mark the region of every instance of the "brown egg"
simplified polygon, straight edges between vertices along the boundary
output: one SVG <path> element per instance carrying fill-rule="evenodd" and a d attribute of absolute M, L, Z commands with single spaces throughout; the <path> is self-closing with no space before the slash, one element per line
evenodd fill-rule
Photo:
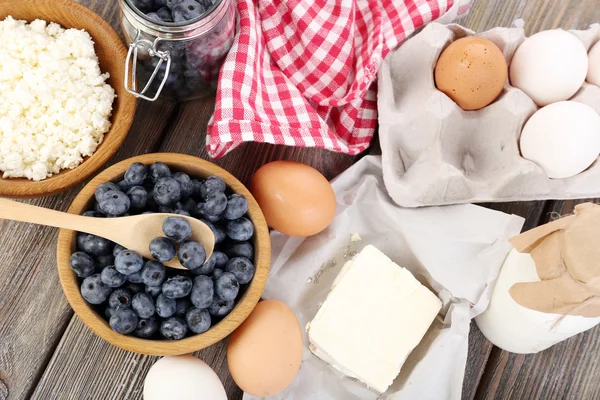
<path fill-rule="evenodd" d="M 435 82 L 438 89 L 446 94 L 464 110 L 474 110 L 482 108 L 493 102 L 502 91 L 507 78 L 508 71 L 506 62 L 500 49 L 492 41 L 478 37 L 466 37 L 457 40 L 452 43 L 444 50 L 439 58 L 435 68 Z"/>
<path fill-rule="evenodd" d="M 254 175 L 251 181 L 250 190 L 260 206 L 269 226 L 289 236 L 311 236 L 323 231 L 331 222 L 335 214 L 336 206 L 335 195 L 331 186 L 325 177 L 317 170 L 307 165 L 290 161 L 275 161 L 262 166 Z"/>
<path fill-rule="evenodd" d="M 254 396 L 261 397 L 272 396 L 282 391 L 293 381 L 299 370 L 302 359 L 303 346 L 301 329 L 298 321 L 292 310 L 282 302 L 277 300 L 266 300 L 260 302 L 238 329 L 232 333 L 227 350 L 227 358 L 229 369 L 234 380 L 242 390 Z"/>

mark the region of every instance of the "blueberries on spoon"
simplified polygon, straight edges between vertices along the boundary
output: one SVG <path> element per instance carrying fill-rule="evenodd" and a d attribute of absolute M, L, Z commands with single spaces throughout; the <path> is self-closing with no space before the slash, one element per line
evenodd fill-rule
<path fill-rule="evenodd" d="M 152 239 L 149 245 L 149 250 L 153 258 L 161 262 L 166 262 L 174 258 L 176 252 L 174 244 L 168 239 L 163 237 L 158 237 L 153 239 Z"/>
<path fill-rule="evenodd" d="M 192 228 L 190 223 L 186 219 L 178 217 L 167 217 L 163 222 L 162 229 L 166 237 L 177 243 L 181 243 L 185 241 L 190 239 L 192 235 Z"/>

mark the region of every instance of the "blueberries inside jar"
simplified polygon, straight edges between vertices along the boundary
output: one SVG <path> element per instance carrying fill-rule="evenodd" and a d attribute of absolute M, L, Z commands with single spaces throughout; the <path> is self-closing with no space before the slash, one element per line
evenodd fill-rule
<path fill-rule="evenodd" d="M 203 179 L 174 171 L 161 162 L 147 166 L 135 162 L 124 174 L 124 188 L 131 187 L 125 194 L 119 186 L 109 182 L 98 186 L 92 203 L 85 214 L 95 218 L 118 217 L 156 212 L 155 203 L 164 204 L 175 214 L 165 219 L 162 228 L 164 236 L 155 239 L 150 246 L 155 259 L 147 260 L 137 253 L 97 236 L 78 233 L 76 249 L 70 259 L 71 268 L 78 278 L 82 296 L 117 333 L 155 340 L 177 340 L 205 332 L 229 314 L 244 294 L 255 273 L 253 239 L 254 227 L 248 215 L 248 202 L 242 195 L 233 193 L 220 177 L 213 176 Z M 194 240 L 190 224 L 177 213 L 185 208 L 195 218 L 204 220 L 217 231 L 223 227 L 225 237 L 217 244 L 211 257 L 206 259 L 203 247 Z M 163 263 L 177 256 L 186 270 L 167 268 Z M 155 190 L 164 180 L 169 180 L 168 190 Z M 134 196 L 148 198 L 144 205 L 133 200 Z"/>

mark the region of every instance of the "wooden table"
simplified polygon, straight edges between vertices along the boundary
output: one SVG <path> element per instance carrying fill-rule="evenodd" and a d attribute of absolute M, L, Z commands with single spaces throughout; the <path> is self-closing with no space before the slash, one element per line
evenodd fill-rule
<path fill-rule="evenodd" d="M 73 314 L 60 288 L 55 263 L 56 230 L 0 220 L 0 400 L 5 400 L 8 389 L 10 399 L 141 400 L 144 375 L 156 359 L 115 348 L 97 337 Z M 590 330 L 537 355 L 513 355 L 498 349 L 485 339 L 476 326 L 472 323 L 466 375 L 463 387 L 463 399 L 600 399 L 600 338 L 600 328 Z M 208 158 L 204 148 L 205 128 L 214 106 L 214 99 L 186 104 L 140 102 L 132 129 L 125 143 L 110 163 L 143 153 L 158 152 L 180 152 Z M 598 0 L 475 0 L 470 13 L 460 23 L 479 32 L 498 26 L 510 26 L 517 17 L 525 19 L 527 35 L 549 28 L 584 29 L 591 23 L 600 21 L 600 5 Z M 281 159 L 297 160 L 313 166 L 332 179 L 360 158 L 319 150 L 282 147 L 260 144 L 248 144 L 216 162 L 245 182 L 258 167 L 269 161 Z M 569 213 L 577 202 L 571 201 L 534 202 L 494 204 L 485 206 L 526 217 L 525 230 L 547 221 L 552 213 Z M 241 392 L 229 376 L 225 358 L 225 341 L 198 353 L 220 376 L 231 400 L 241 399 Z M 80 0 L 119 29 L 119 10 L 116 0 Z M 31 202 L 45 207 L 66 210 L 81 185 L 63 194 Z M 380 154 L 379 144 L 376 139 L 367 154 Z"/>

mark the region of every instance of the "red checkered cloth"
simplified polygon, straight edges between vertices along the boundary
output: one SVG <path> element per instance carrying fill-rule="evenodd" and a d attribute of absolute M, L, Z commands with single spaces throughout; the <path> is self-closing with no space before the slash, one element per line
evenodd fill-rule
<path fill-rule="evenodd" d="M 466 14 L 469 7 L 469 0 L 258 0 L 236 0 L 239 19 L 234 43 L 221 69 L 217 94 L 215 111 L 208 125 L 207 150 L 211 157 L 219 158 L 245 141 L 253 141 L 304 147 L 317 147 L 357 155 L 367 148 L 373 136 L 377 121 L 376 90 L 376 78 L 379 67 L 386 55 L 417 29 L 450 11 L 456 15 Z"/>

